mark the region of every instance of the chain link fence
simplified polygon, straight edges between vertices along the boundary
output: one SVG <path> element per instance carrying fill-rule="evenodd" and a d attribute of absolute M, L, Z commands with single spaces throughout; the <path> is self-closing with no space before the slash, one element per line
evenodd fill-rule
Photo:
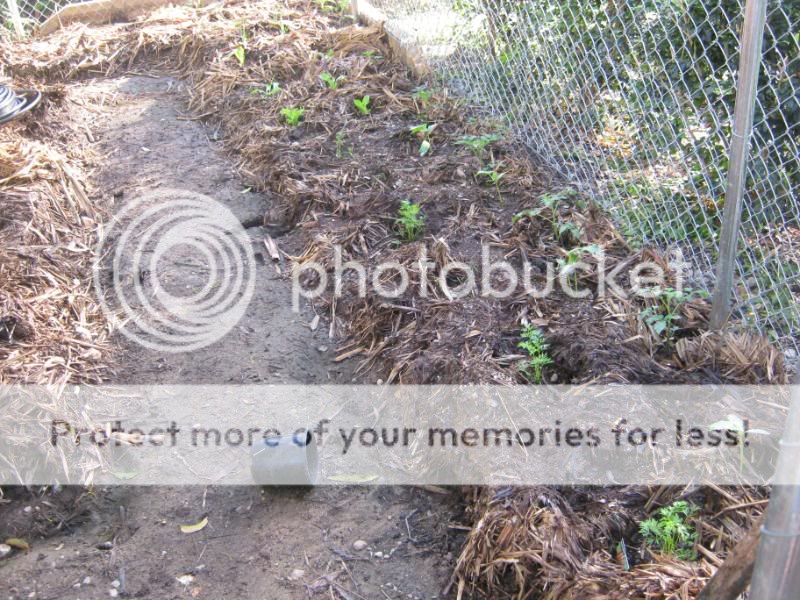
<path fill-rule="evenodd" d="M 0 19 L 3 25 L 0 34 L 21 37 L 39 33 L 51 33 L 61 26 L 79 22 L 97 25 L 117 21 L 129 20 L 163 5 L 186 3 L 190 0 L 17 0 L 0 0 Z M 206 0 L 192 0 L 194 4 L 201 4 Z"/>
<path fill-rule="evenodd" d="M 509 128 L 537 157 L 563 176 L 572 186 L 596 199 L 615 219 L 631 244 L 680 248 L 691 264 L 691 283 L 710 291 L 713 286 L 727 176 L 745 0 L 371 0 L 359 0 L 358 10 L 377 8 L 385 15 L 387 30 L 420 53 L 445 85 L 505 120 Z M 734 291 L 735 315 L 783 345 L 791 353 L 798 351 L 797 329 L 800 321 L 800 155 L 798 151 L 800 125 L 800 0 L 769 1 L 752 141 L 749 154 Z"/>
<path fill-rule="evenodd" d="M 49 17 L 65 6 L 76 3 L 70 0 L 0 0 L 0 20 L 2 20 L 3 28 L 6 33 L 12 33 L 17 36 L 29 34 Z"/>

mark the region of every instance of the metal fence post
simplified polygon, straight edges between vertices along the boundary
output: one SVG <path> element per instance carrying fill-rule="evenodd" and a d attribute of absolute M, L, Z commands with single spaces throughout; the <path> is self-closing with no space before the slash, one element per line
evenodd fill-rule
<path fill-rule="evenodd" d="M 17 37 L 21 38 L 25 36 L 25 31 L 24 26 L 17 3 L 17 0 L 6 0 L 10 19 L 13 25 Z"/>
<path fill-rule="evenodd" d="M 752 130 L 754 112 L 762 54 L 762 46 L 766 17 L 767 0 L 747 0 L 742 35 L 739 70 L 732 136 L 730 146 L 730 158 L 715 285 L 710 321 L 711 329 L 720 329 L 729 317 L 741 213 L 746 175 L 747 157 Z"/>
<path fill-rule="evenodd" d="M 796 598 L 800 587 L 800 489 L 797 466 L 800 455 L 800 385 L 792 385 L 792 401 L 781 443 L 781 448 L 775 475 L 775 479 L 761 532 L 761 538 L 751 585 L 750 598 L 754 600 L 790 600 Z"/>

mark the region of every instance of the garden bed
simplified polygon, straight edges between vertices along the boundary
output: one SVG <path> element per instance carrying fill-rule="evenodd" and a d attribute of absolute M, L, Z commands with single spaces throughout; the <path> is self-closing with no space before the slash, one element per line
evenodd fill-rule
<path fill-rule="evenodd" d="M 658 301 L 590 295 L 580 299 L 558 292 L 539 300 L 520 292 L 501 299 L 472 295 L 453 300 L 443 291 L 438 271 L 454 260 L 479 267 L 482 246 L 521 270 L 524 260 L 536 267 L 534 278 L 542 282 L 547 264 L 563 264 L 576 255 L 597 267 L 595 247 L 604 250 L 603 272 L 618 271 L 622 280 L 635 262 L 645 258 L 669 270 L 668 258 L 654 249 L 632 249 L 603 214 L 536 163 L 496 122 L 429 82 L 416 80 L 394 55 L 380 26 L 359 26 L 330 3 L 290 2 L 283 4 L 258 2 L 160 9 L 137 22 L 94 27 L 73 25 L 44 39 L 0 46 L 4 74 L 16 86 L 46 89 L 42 122 L 3 132 L 3 191 L 9 190 L 13 222 L 33 227 L 0 227 L 0 235 L 22 236 L 0 247 L 8 275 L 1 309 L 22 322 L 22 346 L 2 346 L 0 381 L 35 382 L 100 381 L 110 360 L 105 324 L 87 285 L 87 269 L 96 226 L 106 207 L 86 205 L 68 159 L 53 155 L 78 150 L 57 141 L 62 82 L 130 73 L 170 74 L 186 81 L 188 118 L 203 120 L 218 134 L 246 184 L 272 199 L 263 220 L 249 223 L 274 239 L 283 257 L 302 267 L 313 260 L 333 273 L 337 246 L 343 262 L 400 263 L 411 275 L 412 292 L 390 300 L 373 293 L 359 294 L 356 278 L 348 275 L 338 298 L 331 289 L 311 302 L 336 345 L 336 361 L 355 360 L 357 381 L 404 384 L 458 383 L 533 384 L 520 365 L 527 357 L 519 345 L 526 327 L 542 332 L 551 361 L 538 378 L 550 383 L 786 383 L 781 354 L 763 340 L 749 335 L 705 332 L 708 303 L 700 297 L 675 303 L 668 335 L 649 325 L 641 314 Z M 448 589 L 451 593 L 493 597 L 692 597 L 763 510 L 764 490 L 708 488 L 625 488 L 582 489 L 529 488 L 473 489 L 465 493 L 472 527 Z M 637 523 L 678 499 L 690 500 L 702 509 L 697 518 L 699 559 L 684 560 L 645 551 Z M 59 250 L 26 273 L 32 243 Z M 419 232 L 401 220 L 403 201 L 418 206 Z M 575 284 L 596 289 L 597 275 L 579 275 Z M 629 565 L 615 551 L 621 539 L 630 547 Z M 73 206 L 76 214 L 47 208 L 47 198 L 59 206 Z M 54 131 L 50 146 L 33 146 L 28 138 L 45 139 Z M 46 267 L 48 260 L 68 266 L 56 274 Z M 419 263 L 422 251 L 434 266 L 423 271 Z M 307 270 L 301 282 L 311 288 L 317 283 Z M 57 309 L 51 298 L 64 298 L 68 309 Z M 39 193 L 44 201 L 29 203 L 30 192 Z M 79 339 L 82 329 L 89 330 L 90 343 Z"/>

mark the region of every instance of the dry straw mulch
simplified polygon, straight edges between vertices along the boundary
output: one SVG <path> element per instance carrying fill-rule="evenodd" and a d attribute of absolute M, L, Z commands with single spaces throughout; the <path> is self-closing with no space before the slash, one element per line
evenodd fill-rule
<path fill-rule="evenodd" d="M 44 126 L 27 131 L 23 124 L 13 124 L 0 131 L 0 284 L 0 384 L 29 383 L 60 386 L 70 383 L 100 381 L 110 357 L 105 319 L 92 290 L 91 269 L 97 226 L 103 215 L 89 200 L 80 173 L 74 169 L 65 155 L 44 140 L 48 138 Z"/>
<path fill-rule="evenodd" d="M 512 219 L 519 211 L 532 207 L 540 194 L 559 184 L 527 158 L 524 149 L 504 140 L 477 154 L 455 143 L 462 135 L 504 131 L 440 89 L 421 96 L 407 70 L 394 60 L 381 28 L 357 26 L 310 3 L 223 2 L 205 8 L 173 7 L 158 10 L 138 22 L 90 28 L 76 24 L 49 37 L 12 48 L 0 45 L 0 58 L 15 81 L 55 84 L 79 77 L 119 75 L 129 71 L 168 71 L 190 82 L 188 104 L 196 118 L 214 123 L 247 183 L 275 197 L 263 224 L 272 232 L 292 232 L 279 240 L 283 253 L 300 264 L 313 259 L 333 270 L 337 245 L 345 262 L 397 261 L 410 269 L 413 289 L 427 291 L 390 300 L 373 295 L 358 297 L 355 281 L 346 280 L 342 297 L 328 293 L 315 304 L 328 318 L 331 335 L 341 343 L 339 359 L 358 357 L 362 373 L 399 383 L 520 383 L 518 342 L 521 322 L 541 327 L 551 343 L 555 365 L 546 371 L 547 379 L 563 383 L 617 383 L 786 382 L 780 354 L 762 340 L 746 334 L 704 334 L 708 305 L 700 299 L 682 306 L 678 344 L 662 345 L 637 318 L 647 301 L 574 299 L 559 295 L 537 300 L 522 294 L 503 299 L 469 296 L 452 302 L 442 294 L 437 278 L 444 263 L 454 260 L 475 263 L 482 244 L 519 267 L 524 260 L 539 266 L 564 258 L 568 249 L 547 224 L 550 217 L 571 221 L 583 232 L 576 244 L 598 244 L 608 255 L 604 269 L 625 268 L 641 258 L 665 262 L 657 251 L 630 249 L 605 216 L 579 200 L 564 203 L 555 214 Z M 474 489 L 469 498 L 473 527 L 450 586 L 454 593 L 497 598 L 692 597 L 764 506 L 760 490 L 685 489 Z M 102 327 L 86 287 L 65 288 L 70 266 L 84 268 L 83 254 L 58 247 L 64 267 L 52 274 L 47 258 L 36 263 L 42 286 L 30 293 L 18 282 L 6 301 L 34 333 L 33 341 L 7 347 L 35 353 L 36 363 L 46 364 L 44 342 L 75 345 L 52 354 L 71 367 L 102 352 Z M 680 495 L 702 505 L 700 562 L 688 562 L 650 554 L 626 572 L 612 550 L 619 539 L 634 539 L 637 520 Z M 44 196 L 35 206 L 62 209 L 46 211 L 55 226 L 40 235 L 24 227 L 38 213 L 14 221 L 15 236 L 45 237 L 54 249 L 58 226 L 71 232 L 76 248 L 89 247 L 96 215 L 75 190 L 56 160 L 36 170 L 37 178 L 16 184 Z M 402 199 L 419 201 L 426 216 L 425 235 L 412 243 L 399 243 L 394 214 Z M 422 159 L 410 127 L 423 122 L 435 124 L 431 153 Z M 475 172 L 493 161 L 506 173 L 498 190 L 477 179 Z M 53 289 L 66 294 L 66 306 L 50 314 L 36 298 Z M 286 127 L 279 110 L 298 105 L 307 109 L 300 127 Z M 371 97 L 372 115 L 360 117 L 353 108 L 353 97 Z M 324 71 L 343 79 L 331 90 L 319 78 Z M 19 186 L 16 205 L 32 206 L 27 189 Z M 435 266 L 425 272 L 417 264 L 422 249 Z M 247 52 L 242 66 L 233 53 L 240 44 Z M 35 333 L 64 322 L 50 338 Z M 266 92 L 270 83 L 279 82 L 280 92 L 270 97 Z M 84 323 L 91 337 L 83 339 L 74 322 Z M 50 372 L 42 366 L 30 369 L 31 378 Z M 11 171 L 18 172 L 28 163 L 17 158 Z M 581 274 L 581 284 L 593 286 L 593 276 Z M 14 259 L 20 270 L 30 264 Z"/>

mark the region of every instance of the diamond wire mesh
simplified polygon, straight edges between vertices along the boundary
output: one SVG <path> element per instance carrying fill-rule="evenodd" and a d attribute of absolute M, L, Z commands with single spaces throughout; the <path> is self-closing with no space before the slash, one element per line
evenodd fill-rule
<path fill-rule="evenodd" d="M 79 3 L 69 0 L 0 0 L 0 20 L 5 31 L 13 32 L 15 30 L 12 18 L 11 3 L 15 2 L 22 22 L 22 26 L 26 33 L 30 33 L 36 25 L 40 24 L 53 14 L 66 5 Z"/>
<path fill-rule="evenodd" d="M 370 3 L 387 15 L 386 27 L 405 43 L 417 47 L 443 83 L 504 120 L 514 135 L 575 187 L 592 197 L 613 216 L 631 244 L 680 248 L 691 266 L 689 280 L 708 291 L 713 287 L 735 96 L 744 0 L 527 0 L 374 0 Z M 770 1 L 742 219 L 734 296 L 737 315 L 796 354 L 800 290 L 800 155 L 797 150 L 800 131 L 800 1 Z"/>

